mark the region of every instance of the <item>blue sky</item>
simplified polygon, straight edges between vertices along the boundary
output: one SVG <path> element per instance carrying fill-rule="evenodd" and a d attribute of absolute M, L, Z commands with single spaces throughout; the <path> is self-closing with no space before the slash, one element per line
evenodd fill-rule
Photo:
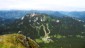
<path fill-rule="evenodd" d="M 0 0 L 0 10 L 8 10 L 12 9 L 19 10 L 50 10 L 57 11 L 55 10 L 62 11 L 85 11 L 85 0 Z"/>

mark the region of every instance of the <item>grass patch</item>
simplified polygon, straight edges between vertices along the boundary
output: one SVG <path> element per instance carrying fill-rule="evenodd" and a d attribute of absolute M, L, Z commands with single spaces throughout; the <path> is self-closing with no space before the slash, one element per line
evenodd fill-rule
<path fill-rule="evenodd" d="M 44 41 L 41 39 L 36 39 L 34 40 L 38 43 L 42 43 Z"/>

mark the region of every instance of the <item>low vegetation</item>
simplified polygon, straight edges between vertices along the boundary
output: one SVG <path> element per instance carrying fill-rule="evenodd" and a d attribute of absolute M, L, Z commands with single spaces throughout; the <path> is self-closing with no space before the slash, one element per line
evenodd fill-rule
<path fill-rule="evenodd" d="M 21 34 L 8 34 L 6 35 L 1 35 L 0 38 L 0 48 L 39 48 L 39 46 L 36 42 L 29 38 Z"/>

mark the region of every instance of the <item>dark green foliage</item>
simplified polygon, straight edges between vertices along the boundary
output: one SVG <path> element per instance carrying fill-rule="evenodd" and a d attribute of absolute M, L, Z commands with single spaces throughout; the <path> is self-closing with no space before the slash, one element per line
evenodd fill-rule
<path fill-rule="evenodd" d="M 42 48 L 85 48 L 85 39 L 73 38 L 63 38 L 59 39 L 54 40 L 54 42 L 52 43 L 46 43 L 48 44 L 43 43 L 39 43 L 41 47 Z"/>

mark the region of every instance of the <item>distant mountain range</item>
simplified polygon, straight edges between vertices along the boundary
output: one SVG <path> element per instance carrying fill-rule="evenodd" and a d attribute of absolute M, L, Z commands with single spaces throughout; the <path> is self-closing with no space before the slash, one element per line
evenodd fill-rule
<path fill-rule="evenodd" d="M 75 11 L 71 12 L 59 12 L 61 13 L 68 16 L 77 18 L 85 21 L 85 11 L 78 12 L 80 11 L 76 12 L 78 11 Z"/>
<path fill-rule="evenodd" d="M 44 11 L 32 10 L 27 10 L 29 11 L 23 10 L 11 10 L 7 11 L 0 11 L 0 17 L 10 19 L 10 18 L 14 19 L 18 19 L 22 17 L 23 15 L 24 17 L 27 13 L 31 13 L 35 12 L 35 13 L 48 14 L 50 16 L 52 16 L 57 17 L 55 16 L 59 17 L 66 16 L 77 18 L 83 20 L 85 20 L 84 17 L 85 19 L 85 11 L 79 11 L 81 12 L 77 11 L 73 11 L 69 12 L 67 11 L 68 12 L 64 11 Z"/>
<path fill-rule="evenodd" d="M 8 19 L 12 18 L 13 19 L 17 19 L 23 16 L 29 12 L 27 11 L 23 11 L 17 10 L 19 11 L 15 10 L 10 10 L 12 11 L 0 11 L 0 17 L 2 17 Z"/>

